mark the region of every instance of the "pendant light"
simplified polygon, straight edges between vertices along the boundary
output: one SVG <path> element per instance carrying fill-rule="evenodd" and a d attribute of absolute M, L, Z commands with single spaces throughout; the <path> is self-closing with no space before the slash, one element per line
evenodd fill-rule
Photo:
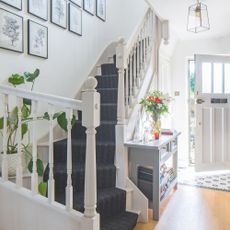
<path fill-rule="evenodd" d="M 210 28 L 207 5 L 206 5 L 202 3 L 197 0 L 197 3 L 190 6 L 188 10 L 188 16 L 187 29 L 188 31 L 196 33 L 208 30 L 210 29 Z"/>

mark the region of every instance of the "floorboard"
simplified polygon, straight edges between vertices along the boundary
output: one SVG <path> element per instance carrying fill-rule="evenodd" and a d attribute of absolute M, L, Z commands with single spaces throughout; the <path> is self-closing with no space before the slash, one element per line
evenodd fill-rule
<path fill-rule="evenodd" d="M 179 185 L 178 190 L 167 199 L 164 203 L 161 212 L 161 217 L 159 222 L 153 221 L 151 211 L 149 212 L 150 220 L 148 224 L 138 224 L 134 230 L 201 230 L 230 230 L 230 193 L 226 192 L 208 189 L 196 188 L 197 187 Z"/>

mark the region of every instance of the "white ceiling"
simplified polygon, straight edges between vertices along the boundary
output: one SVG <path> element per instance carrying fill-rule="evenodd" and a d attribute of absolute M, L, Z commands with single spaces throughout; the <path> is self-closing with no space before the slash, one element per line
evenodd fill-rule
<path fill-rule="evenodd" d="M 210 30 L 196 34 L 187 31 L 187 26 L 186 28 L 187 21 L 188 7 L 196 2 L 196 0 L 149 0 L 152 4 L 154 8 L 159 14 L 162 18 L 169 20 L 171 29 L 177 35 L 179 39 L 183 40 L 198 39 L 211 38 L 224 37 L 230 35 L 230 0 L 202 0 L 200 1 L 207 5 L 208 9 L 210 26 Z"/>

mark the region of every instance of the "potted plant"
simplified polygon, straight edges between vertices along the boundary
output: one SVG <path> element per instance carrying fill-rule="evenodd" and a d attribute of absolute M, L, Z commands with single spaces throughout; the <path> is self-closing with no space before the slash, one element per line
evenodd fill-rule
<path fill-rule="evenodd" d="M 140 104 L 143 105 L 144 108 L 146 112 L 150 113 L 152 118 L 153 124 L 152 123 L 153 132 L 152 130 L 155 139 L 159 139 L 159 138 L 161 131 L 161 116 L 169 112 L 168 110 L 169 106 L 168 108 L 169 102 L 173 99 L 167 94 L 162 93 L 164 92 L 158 91 L 152 91 L 154 92 L 150 92 L 145 98 L 141 99 Z"/>
<path fill-rule="evenodd" d="M 11 110 L 8 104 L 7 109 L 7 146 L 8 168 L 8 176 L 16 176 L 17 153 L 18 145 L 16 137 L 19 129 L 18 122 L 19 118 L 18 117 L 18 106 L 14 106 Z M 29 124 L 33 119 L 31 113 L 32 107 L 32 103 L 30 99 L 24 98 L 21 109 L 22 118 L 21 119 L 21 129 L 22 151 L 23 155 L 22 160 L 22 165 L 25 171 L 26 167 L 32 173 L 33 164 L 31 150 L 30 133 Z M 32 73 L 26 72 L 22 75 L 16 73 L 11 75 L 8 79 L 8 83 L 16 87 L 19 85 L 27 84 L 31 84 L 31 91 L 33 90 L 35 82 L 41 72 L 37 69 Z M 67 132 L 67 124 L 66 113 L 61 111 L 54 114 L 52 120 L 56 119 L 59 126 Z M 36 163 L 37 165 L 37 171 L 39 176 L 43 178 L 44 169 L 44 165 L 41 159 L 38 158 Z M 39 191 L 41 195 L 46 195 L 47 184 L 42 181 L 39 185 Z M 43 115 L 36 117 L 36 120 L 49 120 L 50 118 L 49 114 L 46 111 Z M 2 116 L 0 119 L 0 132 L 2 136 L 4 119 Z M 72 125 L 74 125 L 76 120 L 74 114 L 72 120 Z"/>

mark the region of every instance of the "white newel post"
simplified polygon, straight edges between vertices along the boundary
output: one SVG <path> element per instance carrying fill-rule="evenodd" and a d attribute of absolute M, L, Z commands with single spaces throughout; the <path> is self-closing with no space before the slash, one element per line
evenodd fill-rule
<path fill-rule="evenodd" d="M 54 177 L 53 171 L 54 163 L 54 158 L 53 153 L 54 155 L 53 148 L 53 139 L 54 141 L 53 134 L 53 129 L 54 127 L 53 122 L 54 124 L 53 119 L 54 109 L 53 105 L 49 105 L 49 118 L 50 116 L 49 125 L 49 173 L 48 190 L 48 199 L 49 203 L 55 202 L 54 201 L 54 195 L 55 193 L 54 188 L 55 190 Z"/>
<path fill-rule="evenodd" d="M 37 130 L 36 126 L 37 114 L 37 110 L 38 102 L 36 101 L 32 101 L 32 116 L 33 120 L 32 125 L 32 158 L 33 164 L 31 180 L 31 186 L 32 194 L 34 195 L 38 194 L 38 181 L 37 164 L 37 136 L 36 134 Z"/>
<path fill-rule="evenodd" d="M 73 208 L 73 194 L 72 177 L 72 142 L 71 133 L 72 127 L 71 123 L 73 112 L 73 110 L 72 109 L 68 109 L 66 112 L 67 122 L 67 178 L 66 195 L 66 209 L 67 211 L 71 211 Z"/>
<path fill-rule="evenodd" d="M 118 70 L 118 97 L 117 102 L 118 100 L 117 107 L 118 105 L 117 112 L 117 118 L 118 124 L 123 124 L 125 123 L 125 95 L 124 76 L 125 66 L 124 62 L 125 48 L 125 42 L 123 38 L 122 38 L 118 41 L 118 45 L 116 49 L 116 58 L 117 58 L 116 62 L 116 66 Z M 128 73 L 126 73 L 126 100 L 128 100 L 128 77 Z M 128 101 L 126 102 L 127 104 L 128 102 Z"/>
<path fill-rule="evenodd" d="M 22 131 L 21 129 L 22 125 L 22 111 L 23 99 L 21 98 L 17 98 L 18 112 L 18 124 L 17 141 L 18 145 L 17 152 L 17 160 L 16 177 L 16 186 L 20 188 L 23 184 L 22 179 L 23 174 L 22 163 L 22 139 L 21 141 Z"/>
<path fill-rule="evenodd" d="M 83 106 L 82 115 L 82 124 L 86 129 L 86 151 L 85 174 L 85 189 L 84 206 L 85 210 L 84 213 L 84 217 L 87 219 L 97 218 L 96 206 L 97 202 L 97 187 L 96 152 L 96 129 L 94 129 L 100 125 L 100 95 L 95 89 L 97 85 L 97 80 L 93 77 L 89 77 L 85 84 L 84 89 L 85 89 L 82 95 Z M 91 222 L 95 229 L 100 226 L 95 226 L 95 222 Z M 98 222 L 96 225 L 100 224 Z"/>
<path fill-rule="evenodd" d="M 2 177 L 4 181 L 7 181 L 8 179 L 8 168 L 7 151 L 7 119 L 8 113 L 7 115 L 8 99 L 8 95 L 3 95 L 3 118 L 4 122 L 3 127 L 3 151 L 2 168 Z"/>

